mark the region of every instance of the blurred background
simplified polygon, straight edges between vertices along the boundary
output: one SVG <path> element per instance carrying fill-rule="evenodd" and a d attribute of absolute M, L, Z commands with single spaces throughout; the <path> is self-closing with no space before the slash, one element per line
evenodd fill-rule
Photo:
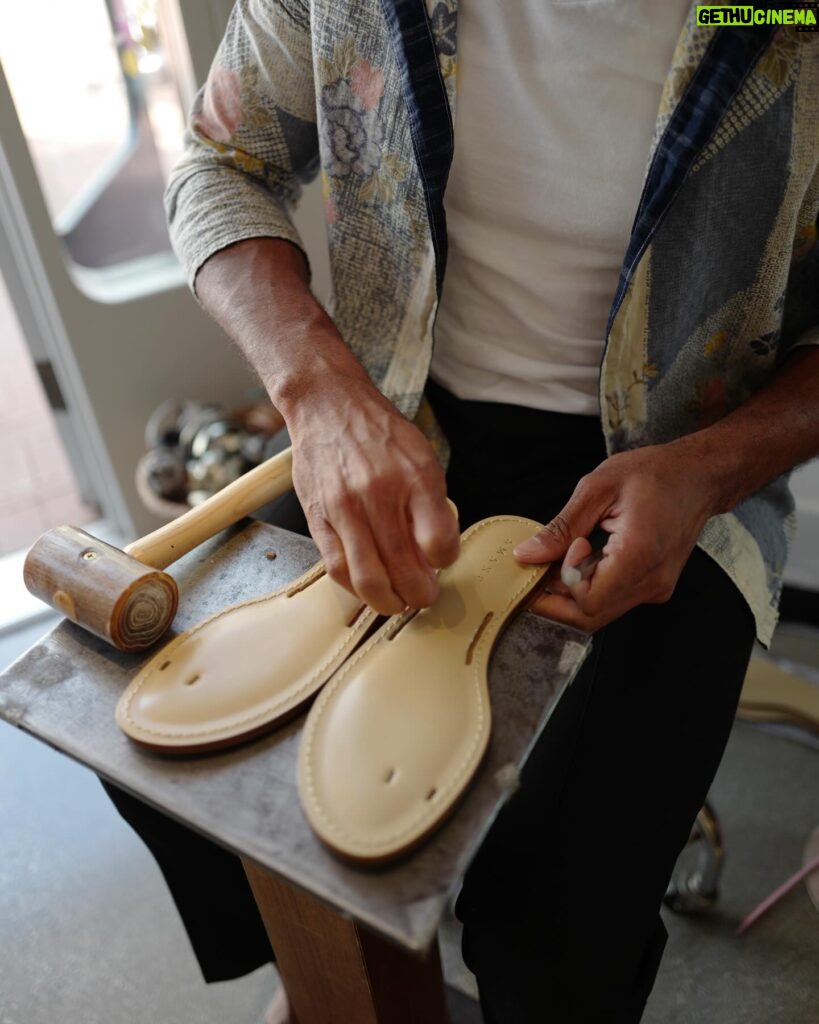
<path fill-rule="evenodd" d="M 0 40 L 0 426 L 0 557 L 26 548 L 44 529 L 69 520 L 77 525 L 100 519 L 123 537 L 146 532 L 167 517 L 167 510 L 141 499 L 134 472 L 145 449 L 145 429 L 151 414 L 165 402 L 233 409 L 259 398 L 245 367 L 193 301 L 170 247 L 161 200 L 168 172 L 181 151 L 185 117 L 199 81 L 204 79 L 231 5 L 227 0 L 180 3 L 175 0 L 37 0 L 24 4 L 3 0 Z M 323 219 L 317 195 L 311 191 L 297 216 L 315 267 L 315 291 L 326 296 L 328 279 Z"/>
<path fill-rule="evenodd" d="M 22 555 L 42 531 L 68 521 L 121 544 L 153 528 L 280 445 L 275 418 L 264 420 L 259 392 L 244 365 L 194 301 L 170 249 L 161 200 L 169 169 L 180 152 L 185 113 L 203 81 L 232 5 L 227 0 L 0 0 L 0 669 L 56 622 L 21 586 Z M 115 815 L 91 774 L 0 722 L 0 1024 L 131 1022 L 150 1013 L 171 1022 L 257 1021 L 273 989 L 272 969 L 231 984 L 204 987 L 153 861 Z M 819 466 L 813 462 L 795 473 L 799 534 L 788 567 L 782 626 L 773 651 L 756 659 L 761 672 L 785 672 L 801 689 L 802 714 L 748 715 L 738 723 L 713 795 L 727 856 L 718 899 L 701 901 L 696 914 L 668 915 L 672 943 L 646 1018 L 649 1024 L 812 1023 L 819 1019 L 819 918 L 805 883 L 796 888 L 742 939 L 733 934 L 739 919 L 801 864 L 819 818 L 819 711 Z M 319 299 L 329 295 L 329 274 L 318 184 L 309 188 L 295 218 L 309 252 Z M 705 822 L 692 845 L 681 885 L 713 864 L 715 839 Z M 159 464 L 144 462 L 147 450 L 170 433 L 177 439 L 187 425 L 188 448 Z M 473 990 L 457 956 L 457 928 L 448 923 L 447 972 L 463 991 Z M 206 466 L 191 466 L 193 441 L 207 435 L 198 449 L 214 451 L 210 436 L 223 439 Z M 158 495 L 153 483 L 184 473 L 187 484 Z M 601 913 L 605 912 L 605 856 L 601 852 Z"/>

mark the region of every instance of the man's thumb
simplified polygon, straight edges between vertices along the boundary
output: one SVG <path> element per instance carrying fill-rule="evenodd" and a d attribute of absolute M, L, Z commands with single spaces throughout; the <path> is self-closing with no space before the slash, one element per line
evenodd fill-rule
<path fill-rule="evenodd" d="M 535 563 L 558 560 L 565 554 L 574 538 L 569 524 L 561 513 L 536 534 L 519 543 L 514 549 L 514 556 L 521 561 Z"/>
<path fill-rule="evenodd" d="M 525 563 L 539 563 L 557 561 L 563 558 L 574 540 L 588 535 L 597 524 L 597 518 L 589 504 L 580 504 L 574 497 L 559 514 L 534 535 L 518 544 L 513 551 L 515 557 Z"/>

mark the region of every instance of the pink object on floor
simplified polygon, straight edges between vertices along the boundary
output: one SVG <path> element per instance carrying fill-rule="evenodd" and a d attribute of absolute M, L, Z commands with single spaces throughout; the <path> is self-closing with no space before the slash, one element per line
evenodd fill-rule
<path fill-rule="evenodd" d="M 736 931 L 736 935 L 742 935 L 765 913 L 801 881 L 806 878 L 819 868 L 819 856 L 815 856 L 805 864 L 764 900 L 741 922 Z"/>

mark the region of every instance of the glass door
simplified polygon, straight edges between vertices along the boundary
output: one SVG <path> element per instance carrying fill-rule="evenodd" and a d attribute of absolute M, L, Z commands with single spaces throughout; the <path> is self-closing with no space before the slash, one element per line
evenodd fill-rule
<path fill-rule="evenodd" d="M 151 412 L 166 399 L 191 399 L 228 405 L 241 403 L 252 383 L 245 366 L 191 297 L 168 241 L 161 200 L 168 171 L 180 150 L 185 115 L 196 86 L 180 8 L 175 0 L 31 0 L 24 4 L 1 0 L 3 31 L 0 35 L 0 268 L 17 323 L 42 380 L 83 501 L 97 506 L 123 536 L 142 533 L 160 523 L 138 499 L 133 472 L 144 449 L 143 430 Z M 228 7 L 212 0 L 205 11 L 197 6 L 198 67 L 206 68 L 222 30 Z"/>

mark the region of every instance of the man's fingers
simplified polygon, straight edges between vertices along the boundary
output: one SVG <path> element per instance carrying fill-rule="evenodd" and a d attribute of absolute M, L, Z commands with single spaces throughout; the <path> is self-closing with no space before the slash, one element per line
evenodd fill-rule
<path fill-rule="evenodd" d="M 541 592 L 551 594 L 560 594 L 566 596 L 571 596 L 571 592 L 567 586 L 562 582 L 560 573 L 561 567 L 559 563 L 551 563 L 542 581 Z"/>
<path fill-rule="evenodd" d="M 405 608 L 405 603 L 392 587 L 386 570 L 379 558 L 371 539 L 348 536 L 345 545 L 349 567 L 349 573 L 354 592 L 370 607 L 382 615 L 391 615 L 400 613 Z"/>
<path fill-rule="evenodd" d="M 574 591 L 566 593 L 541 593 L 529 607 L 529 610 L 541 616 L 590 633 L 594 632 L 611 622 L 628 610 L 629 604 L 609 604 L 592 614 L 577 600 Z M 588 604 L 588 596 L 584 603 Z"/>
<path fill-rule="evenodd" d="M 416 488 L 411 492 L 407 509 L 410 519 L 410 526 L 415 542 L 429 565 L 435 568 L 443 568 L 453 563 L 457 558 L 460 547 L 460 532 L 456 516 L 444 493 L 431 493 L 425 489 Z"/>
<path fill-rule="evenodd" d="M 421 608 L 430 606 L 438 596 L 439 588 L 436 575 L 411 533 L 411 528 L 405 513 L 401 515 L 384 513 L 379 516 L 370 516 L 374 538 L 393 590 L 403 601 L 405 606 L 412 608 Z"/>
<path fill-rule="evenodd" d="M 403 611 L 405 604 L 393 588 L 369 527 L 360 517 L 350 513 L 332 526 L 342 546 L 352 591 L 379 614 L 390 615 Z"/>
<path fill-rule="evenodd" d="M 592 633 L 614 619 L 628 607 L 637 589 L 623 578 L 623 568 L 618 558 L 602 554 L 593 555 L 591 543 L 585 538 L 579 538 L 571 544 L 561 568 L 560 585 L 551 584 L 546 592 L 533 603 L 531 610 L 546 617 Z M 595 564 L 589 567 L 590 560 L 597 558 Z"/>
<path fill-rule="evenodd" d="M 605 623 L 596 621 L 583 613 L 572 596 L 550 593 L 542 593 L 529 605 L 528 610 L 542 617 L 591 633 Z"/>
<path fill-rule="evenodd" d="M 561 512 L 536 534 L 517 545 L 513 555 L 524 564 L 539 564 L 564 558 L 575 539 L 588 536 L 597 525 L 610 500 L 608 488 L 596 483 L 592 477 L 587 477 L 579 482 L 570 500 Z"/>
<path fill-rule="evenodd" d="M 587 571 L 588 565 L 586 561 L 592 554 L 592 546 L 589 540 L 583 536 L 572 541 L 562 563 L 561 576 L 563 583 L 570 587 L 579 584 Z"/>
<path fill-rule="evenodd" d="M 637 605 L 657 600 L 652 574 L 642 573 L 639 568 L 640 563 L 616 553 L 601 554 L 590 575 L 568 586 L 558 587 L 553 586 L 533 603 L 532 610 L 549 618 L 592 632 L 607 624 Z M 577 553 L 584 549 L 578 544 Z"/>
<path fill-rule="evenodd" d="M 627 608 L 641 602 L 638 581 L 632 577 L 623 561 L 615 556 L 604 555 L 594 567 L 593 572 L 586 578 L 575 582 L 569 587 L 580 612 L 591 622 L 597 622 L 602 618 L 609 622 Z"/>
<path fill-rule="evenodd" d="M 328 575 L 337 583 L 352 593 L 355 593 L 351 580 L 343 547 L 336 533 L 326 520 L 315 518 L 308 523 L 310 533 L 318 547 Z"/>
<path fill-rule="evenodd" d="M 562 512 L 536 534 L 518 544 L 513 551 L 514 555 L 520 562 L 537 564 L 549 561 L 553 561 L 563 555 L 571 543 L 572 537 L 572 528 Z"/>
<path fill-rule="evenodd" d="M 336 507 L 332 522 L 318 511 L 308 516 L 310 531 L 320 550 L 329 575 L 338 583 L 357 595 L 380 614 L 397 614 L 407 607 L 416 608 L 429 607 L 440 593 L 436 575 L 416 541 L 405 510 L 389 510 L 382 507 L 367 508 L 363 504 L 352 501 Z M 445 501 L 443 506 L 448 528 L 455 519 Z"/>
<path fill-rule="evenodd" d="M 294 460 L 294 483 L 299 494 L 303 491 L 311 498 L 304 504 L 312 534 L 326 562 L 329 574 L 381 614 L 396 614 L 406 607 L 421 608 L 432 604 L 440 591 L 435 570 L 450 564 L 458 557 L 460 535 L 456 517 L 447 501 L 443 471 L 429 451 L 429 458 L 407 455 L 398 444 L 394 450 L 378 445 L 356 445 L 343 453 L 344 457 L 324 467 L 328 454 L 317 444 L 307 450 L 320 456 L 319 467 Z M 419 435 L 421 445 L 429 449 L 428 442 Z"/>

